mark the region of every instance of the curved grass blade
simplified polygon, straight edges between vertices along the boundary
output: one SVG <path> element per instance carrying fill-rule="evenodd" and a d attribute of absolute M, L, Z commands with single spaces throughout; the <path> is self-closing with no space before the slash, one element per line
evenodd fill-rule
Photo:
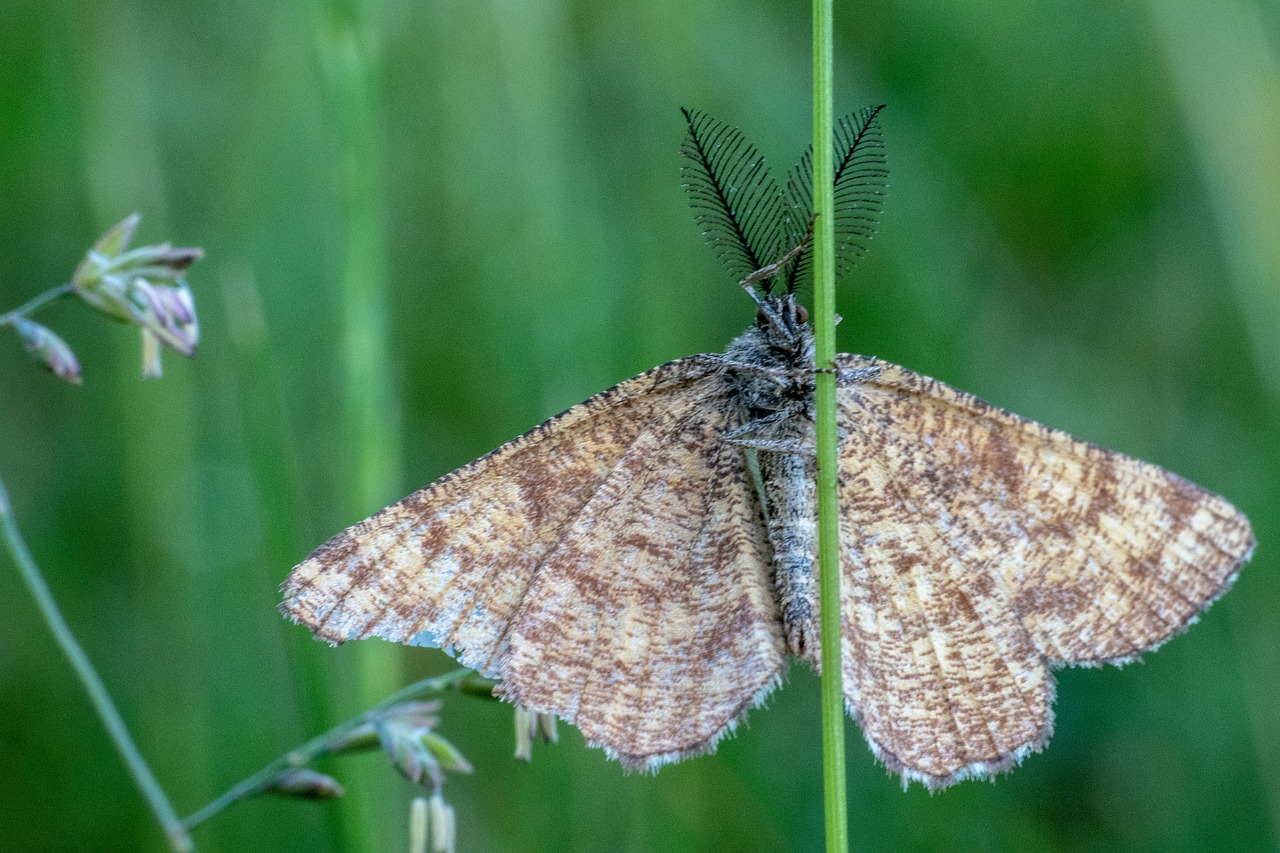
<path fill-rule="evenodd" d="M 783 252 L 784 224 L 786 217 L 784 199 L 763 158 L 738 130 L 700 111 L 681 108 L 690 132 L 681 150 L 687 161 L 682 167 L 682 176 L 698 224 L 714 250 L 736 278 L 741 279 L 775 261 Z M 760 284 L 768 293 L 771 282 L 764 281 Z"/>

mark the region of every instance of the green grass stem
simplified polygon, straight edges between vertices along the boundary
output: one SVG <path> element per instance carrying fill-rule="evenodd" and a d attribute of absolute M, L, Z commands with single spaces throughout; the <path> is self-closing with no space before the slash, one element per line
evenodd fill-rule
<path fill-rule="evenodd" d="M 172 850 L 182 853 L 195 850 L 194 845 L 160 785 L 139 751 L 106 687 L 66 622 L 45 580 L 19 531 L 4 484 L 0 481 L 0 520 L 6 545 L 43 618 L 85 689 L 93 706 L 137 786 L 168 838 Z"/>
<path fill-rule="evenodd" d="M 388 228 L 382 119 L 377 100 L 378 8 L 355 0 L 332 0 L 320 17 L 317 44 L 326 94 L 333 110 L 337 147 L 336 174 L 341 190 L 344 266 L 341 275 L 339 312 L 343 320 L 339 341 L 343 371 L 339 409 L 344 432 L 343 445 L 352 448 L 354 458 L 344 473 L 352 500 L 349 509 L 360 515 L 385 506 L 399 485 L 400 439 L 398 395 L 389 378 L 392 374 L 386 235 Z M 386 768 L 358 768 L 351 795 L 344 797 L 346 846 L 351 852 L 385 850 L 387 827 L 401 810 Z M 400 679 L 398 651 L 384 643 L 360 644 L 353 656 L 354 669 L 336 677 L 330 692 L 330 707 L 347 717 L 354 701 L 360 707 L 370 705 Z"/>
<path fill-rule="evenodd" d="M 461 687 L 460 682 L 476 675 L 472 670 L 461 668 L 440 675 L 423 679 L 397 691 L 363 713 L 336 726 L 277 759 L 235 785 L 210 803 L 180 822 L 186 830 L 194 829 L 236 802 L 260 793 L 264 786 L 285 770 L 304 767 L 316 758 L 329 752 L 331 746 L 356 729 L 375 719 L 380 712 L 395 705 L 424 695 Z"/>
<path fill-rule="evenodd" d="M 840 583 L 838 531 L 836 377 L 828 372 L 816 375 L 818 548 L 819 552 L 822 720 L 826 846 L 828 853 L 844 853 L 848 848 L 843 691 L 842 687 Z M 813 189 L 816 214 L 814 260 L 814 317 L 816 366 L 828 368 L 835 356 L 834 265 L 834 166 L 832 160 L 833 119 L 832 0 L 813 0 Z"/>

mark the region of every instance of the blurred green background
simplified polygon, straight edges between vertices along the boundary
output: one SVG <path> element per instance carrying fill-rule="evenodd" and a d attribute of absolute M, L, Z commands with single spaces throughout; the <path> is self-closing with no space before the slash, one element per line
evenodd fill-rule
<path fill-rule="evenodd" d="M 809 141 L 809 13 L 807 5 L 756 0 L 224 3 L 5 1 L 0 11 L 0 310 L 65 280 L 97 234 L 135 209 L 144 215 L 139 240 L 204 246 L 209 256 L 191 272 L 204 337 L 195 362 L 167 356 L 164 380 L 139 382 L 137 335 L 69 301 L 39 315 L 75 348 L 86 384 L 71 388 L 30 367 L 7 330 L 0 347 L 0 474 L 53 589 L 180 812 L 188 813 L 277 755 L 415 677 L 451 668 L 443 654 L 368 641 L 332 650 L 277 616 L 278 586 L 291 566 L 332 533 L 604 387 L 675 356 L 720 350 L 754 315 L 698 234 L 679 185 L 682 104 L 740 126 L 783 174 Z M 1049 749 L 993 784 L 968 782 L 933 796 L 885 775 L 850 724 L 850 809 L 855 850 L 1272 849 L 1280 832 L 1280 588 L 1276 573 L 1280 460 L 1280 6 L 1251 0 L 1044 3 L 852 3 L 837 9 L 837 112 L 879 102 L 893 177 L 879 236 L 839 290 L 840 349 L 885 357 L 1090 440 L 1154 461 L 1229 497 L 1252 517 L 1261 547 L 1233 590 L 1192 629 L 1138 666 L 1060 672 L 1056 732 Z M 441 727 L 477 768 L 446 783 L 464 851 L 818 850 L 822 837 L 817 680 L 797 667 L 786 686 L 715 754 L 644 776 L 628 775 L 563 725 L 560 746 L 536 748 L 532 765 L 513 763 L 511 709 L 467 696 L 448 698 Z M 163 841 L 6 557 L 0 568 L 0 850 L 164 850 Z M 196 832 L 202 850 L 406 850 L 409 785 L 373 753 L 327 765 L 350 789 L 335 805 L 259 799 L 233 808 Z"/>

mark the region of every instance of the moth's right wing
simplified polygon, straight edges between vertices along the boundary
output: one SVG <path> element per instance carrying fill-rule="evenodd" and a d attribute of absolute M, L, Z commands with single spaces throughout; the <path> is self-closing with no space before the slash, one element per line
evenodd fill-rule
<path fill-rule="evenodd" d="M 845 684 L 847 699 L 872 747 L 891 769 L 934 788 L 1002 771 L 1044 745 L 1052 729 L 1052 666 L 1125 662 L 1183 629 L 1226 589 L 1255 544 L 1247 519 L 1225 500 L 1153 465 L 1090 444 L 984 403 L 975 397 L 898 366 L 862 356 L 841 355 L 836 362 L 847 371 L 876 368 L 873 378 L 840 389 L 841 422 L 847 433 L 840 460 Z"/>

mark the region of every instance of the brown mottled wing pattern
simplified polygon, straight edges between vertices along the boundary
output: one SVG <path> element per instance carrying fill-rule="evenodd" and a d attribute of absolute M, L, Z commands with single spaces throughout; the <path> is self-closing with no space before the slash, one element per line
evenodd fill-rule
<path fill-rule="evenodd" d="M 739 424 L 731 421 L 732 405 L 696 403 L 675 407 L 661 424 L 655 424 L 631 448 L 544 561 L 511 628 L 511 651 L 503 690 L 520 705 L 572 719 L 588 741 L 602 745 L 630 768 L 648 769 L 707 750 L 779 681 L 786 657 L 774 593 L 767 535 L 741 448 L 724 441 L 724 435 Z"/>
<path fill-rule="evenodd" d="M 769 552 L 758 505 L 741 451 L 721 440 L 736 414 L 724 380 L 696 357 L 668 363 L 604 392 L 332 538 L 296 568 L 285 583 L 283 611 L 332 643 L 371 636 L 446 649 L 467 666 L 503 680 L 507 698 L 534 710 L 558 713 L 631 766 L 647 767 L 710 747 L 780 675 L 784 654 L 772 592 Z"/>
<path fill-rule="evenodd" d="M 841 425 L 848 434 L 841 451 L 840 483 L 844 585 L 844 673 L 847 699 L 872 747 L 891 769 L 933 787 L 1005 769 L 1044 744 L 1052 728 L 1052 666 L 1125 662 L 1185 628 L 1199 612 L 1226 590 L 1255 544 L 1246 518 L 1225 500 L 1155 466 L 1103 449 L 1001 410 L 941 383 L 876 359 L 845 355 L 837 359 L 842 368 L 879 367 L 877 377 L 840 390 Z"/>

